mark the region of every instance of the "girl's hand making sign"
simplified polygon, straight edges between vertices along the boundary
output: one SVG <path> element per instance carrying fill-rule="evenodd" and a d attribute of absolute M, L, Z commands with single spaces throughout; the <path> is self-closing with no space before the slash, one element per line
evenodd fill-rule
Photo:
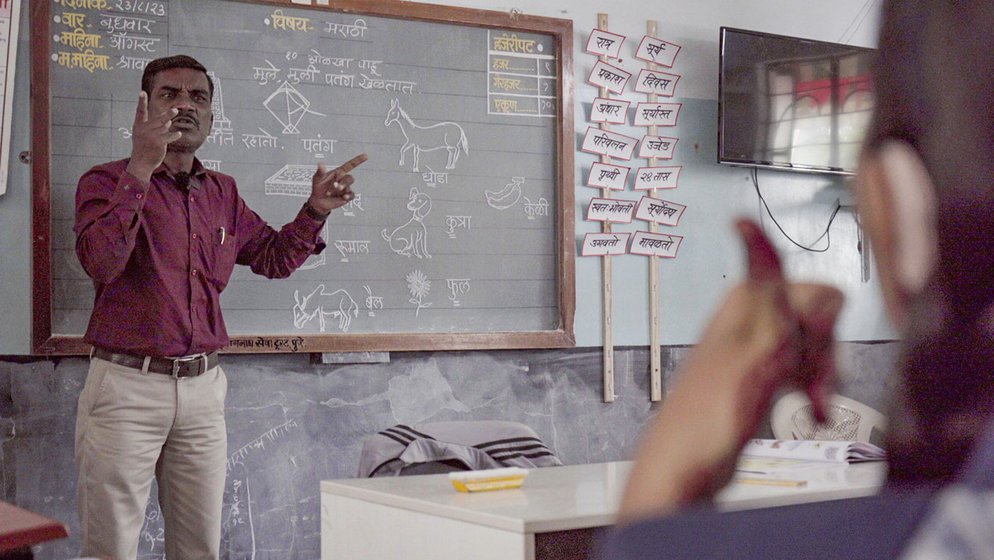
<path fill-rule="evenodd" d="M 830 384 L 834 382 L 833 329 L 844 299 L 841 292 L 827 285 L 787 282 L 778 255 L 757 224 L 742 219 L 735 224 L 747 250 L 748 278 L 732 290 L 711 320 L 700 341 L 675 378 L 675 386 L 644 436 L 624 496 L 619 519 L 624 522 L 654 515 L 672 513 L 689 504 L 710 497 L 731 479 L 739 453 L 767 414 L 776 391 L 788 387 L 800 387 L 810 395 L 818 421 L 825 419 Z"/>

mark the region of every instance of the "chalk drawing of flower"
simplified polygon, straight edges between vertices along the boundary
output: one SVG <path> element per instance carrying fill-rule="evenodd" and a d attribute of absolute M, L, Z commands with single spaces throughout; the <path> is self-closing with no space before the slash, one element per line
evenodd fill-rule
<path fill-rule="evenodd" d="M 431 303 L 423 301 L 429 294 L 431 287 L 431 282 L 421 270 L 415 270 L 406 275 L 408 288 L 412 296 L 409 302 L 417 306 L 416 312 L 416 316 L 418 316 L 420 309 L 430 307 Z"/>

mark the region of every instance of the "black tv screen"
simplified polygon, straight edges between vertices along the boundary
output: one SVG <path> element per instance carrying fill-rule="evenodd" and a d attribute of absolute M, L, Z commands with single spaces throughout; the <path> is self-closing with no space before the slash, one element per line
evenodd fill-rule
<path fill-rule="evenodd" d="M 800 171 L 851 174 L 855 172 L 860 148 L 871 117 L 874 98 L 870 70 L 874 49 L 722 27 L 720 33 L 718 163 L 767 167 Z"/>

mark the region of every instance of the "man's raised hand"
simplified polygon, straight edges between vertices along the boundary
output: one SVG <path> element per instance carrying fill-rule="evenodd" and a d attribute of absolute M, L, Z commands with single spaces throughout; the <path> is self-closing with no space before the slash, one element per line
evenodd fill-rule
<path fill-rule="evenodd" d="M 128 172 L 146 183 L 150 180 L 152 172 L 161 164 L 165 157 L 168 144 L 180 138 L 182 133 L 178 131 L 171 131 L 172 120 L 178 112 L 174 107 L 155 115 L 149 116 L 148 105 L 148 96 L 143 90 L 139 95 L 135 117 L 132 129 L 132 149 L 130 161 L 128 165 Z"/>
<path fill-rule="evenodd" d="M 309 203 L 313 209 L 325 215 L 337 208 L 346 204 L 354 198 L 354 194 L 351 188 L 355 181 L 350 172 L 369 158 L 366 154 L 360 154 L 334 169 L 328 171 L 323 164 L 319 164 L 312 178 L 312 192 L 309 199 Z"/>

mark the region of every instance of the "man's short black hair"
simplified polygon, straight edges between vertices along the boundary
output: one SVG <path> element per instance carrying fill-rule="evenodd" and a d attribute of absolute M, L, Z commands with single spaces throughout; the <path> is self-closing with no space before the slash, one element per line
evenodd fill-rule
<path fill-rule="evenodd" d="M 214 86 L 213 81 L 207 73 L 207 69 L 197 60 L 187 55 L 173 55 L 175 56 L 164 57 L 152 60 L 146 66 L 142 76 L 141 89 L 151 96 L 152 92 L 152 86 L 155 76 L 162 71 L 175 68 L 187 68 L 197 70 L 203 72 L 207 78 L 210 96 L 213 100 Z"/>

